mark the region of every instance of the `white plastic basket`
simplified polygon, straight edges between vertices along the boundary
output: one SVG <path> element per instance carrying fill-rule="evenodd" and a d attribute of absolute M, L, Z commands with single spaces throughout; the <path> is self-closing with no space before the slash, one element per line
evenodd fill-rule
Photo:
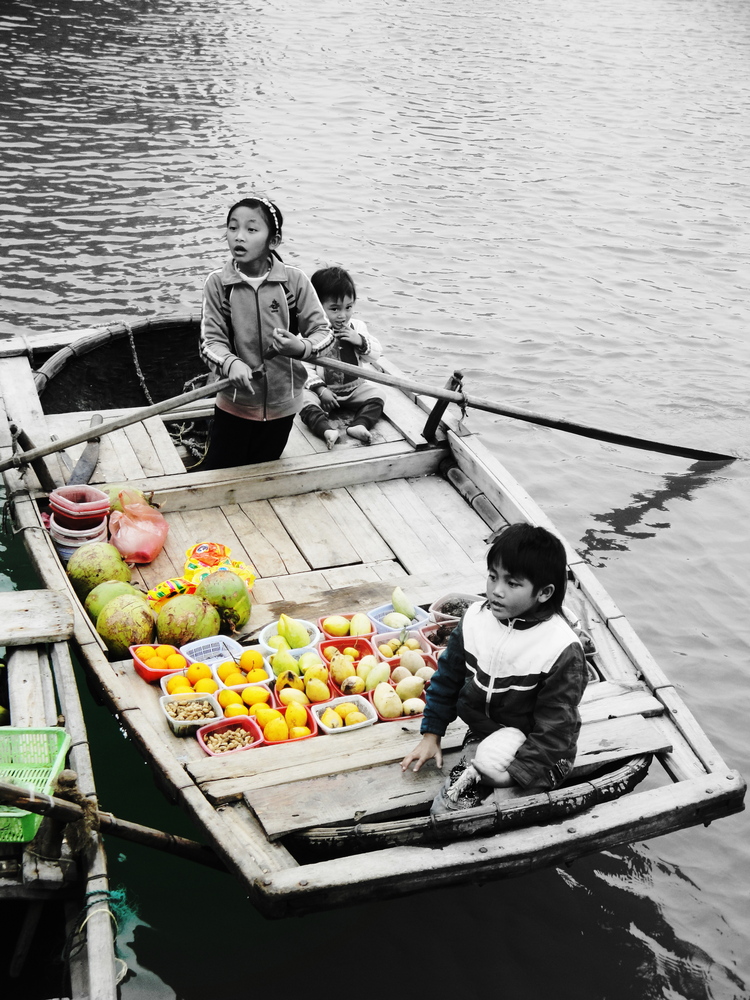
<path fill-rule="evenodd" d="M 330 735 L 336 735 L 353 731 L 373 725 L 378 719 L 377 713 L 370 701 L 362 695 L 353 695 L 337 697 L 325 703 L 315 704 L 310 706 L 319 728 L 320 732 Z M 363 714 L 367 716 L 367 720 L 353 725 L 330 728 L 322 723 L 321 716 L 328 708 L 332 708 L 341 703 L 354 703 Z"/>
<path fill-rule="evenodd" d="M 238 659 L 243 650 L 243 646 L 238 642 L 226 636 L 220 635 L 199 640 L 195 640 L 180 647 L 180 652 L 185 657 L 189 664 L 197 662 L 205 662 L 210 666 L 215 662 L 230 659 Z"/>
<path fill-rule="evenodd" d="M 184 694 L 164 695 L 159 699 L 161 707 L 173 733 L 179 737 L 194 735 L 199 728 L 219 719 L 223 718 L 223 711 L 216 699 L 213 695 L 197 693 L 188 693 Z M 187 702 L 202 701 L 208 702 L 214 713 L 214 717 L 205 717 L 195 720 L 182 720 L 173 718 L 167 711 L 167 705 L 171 703 Z"/>
<path fill-rule="evenodd" d="M 307 630 L 310 638 L 307 644 L 303 647 L 296 647 L 291 651 L 298 654 L 315 648 L 321 637 L 320 631 L 313 622 L 302 619 L 293 619 L 297 622 L 303 625 Z M 276 652 L 275 647 L 269 645 L 267 640 L 278 632 L 278 621 L 275 621 L 263 628 L 257 638 L 257 643 L 265 656 L 271 655 Z"/>
<path fill-rule="evenodd" d="M 378 607 L 367 612 L 367 614 L 375 626 L 377 633 L 391 632 L 395 630 L 391 626 L 383 624 L 383 618 L 394 611 L 393 605 L 389 603 Z M 410 624 L 403 627 L 408 631 L 416 629 L 427 623 L 430 619 L 428 612 L 418 606 L 415 606 L 416 617 Z M 373 645 L 377 645 L 377 635 L 369 637 Z"/>

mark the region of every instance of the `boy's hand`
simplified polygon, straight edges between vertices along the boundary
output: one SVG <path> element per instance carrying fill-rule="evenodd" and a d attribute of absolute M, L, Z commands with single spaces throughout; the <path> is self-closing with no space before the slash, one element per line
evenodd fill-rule
<path fill-rule="evenodd" d="M 355 331 L 352 327 L 348 326 L 339 331 L 335 332 L 338 340 L 349 344 L 360 350 L 364 345 L 364 341 L 361 335 Z"/>
<path fill-rule="evenodd" d="M 272 343 L 273 348 L 281 355 L 295 358 L 299 358 L 303 356 L 305 352 L 305 345 L 302 337 L 284 328 L 274 328 Z"/>
<path fill-rule="evenodd" d="M 418 772 L 424 763 L 433 758 L 434 758 L 438 768 L 442 768 L 442 752 L 440 746 L 440 742 L 441 738 L 435 734 L 429 733 L 425 733 L 420 742 L 415 749 L 402 760 L 401 765 L 402 771 L 408 770 L 410 764 L 414 763 L 413 772 Z"/>
<path fill-rule="evenodd" d="M 326 387 L 320 390 L 318 396 L 321 407 L 327 414 L 336 408 L 337 402 L 336 398 L 333 392 Z"/>

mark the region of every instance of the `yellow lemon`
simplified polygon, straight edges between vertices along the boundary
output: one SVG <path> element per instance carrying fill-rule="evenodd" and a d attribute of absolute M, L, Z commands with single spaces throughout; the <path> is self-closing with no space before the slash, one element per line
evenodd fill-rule
<path fill-rule="evenodd" d="M 289 729 L 283 717 L 279 716 L 278 718 L 271 719 L 264 727 L 264 737 L 267 741 L 274 742 L 283 741 L 289 739 Z"/>
<path fill-rule="evenodd" d="M 307 736 L 311 735 L 311 730 L 306 726 L 300 726 L 296 727 L 292 727 L 289 731 L 289 739 L 298 739 Z"/>
<path fill-rule="evenodd" d="M 287 687 L 276 693 L 278 700 L 284 705 L 288 705 L 294 702 L 304 706 L 311 702 L 304 692 L 291 687 Z"/>
<path fill-rule="evenodd" d="M 187 666 L 187 660 L 181 653 L 171 653 L 165 660 L 169 669 L 182 670 Z"/>
<path fill-rule="evenodd" d="M 190 665 L 186 671 L 186 675 L 191 684 L 195 685 L 199 680 L 212 678 L 211 669 L 206 663 L 197 662 Z"/>
<path fill-rule="evenodd" d="M 165 644 L 162 644 L 157 647 L 155 651 L 156 655 L 160 656 L 162 659 L 166 660 L 168 656 L 175 654 L 179 651 L 173 646 Z"/>
<path fill-rule="evenodd" d="M 347 715 L 351 712 L 359 710 L 356 704 L 349 702 L 344 702 L 333 706 L 334 711 L 340 715 L 342 719 L 345 719 Z"/>
<path fill-rule="evenodd" d="M 193 690 L 200 693 L 214 694 L 218 689 L 218 684 L 211 678 L 202 678 L 194 684 Z"/>
<path fill-rule="evenodd" d="M 224 679 L 223 677 L 224 684 L 230 687 L 247 684 L 245 674 L 236 669 L 233 673 L 229 673 Z"/>
<path fill-rule="evenodd" d="M 366 715 L 359 711 L 354 711 L 347 714 L 344 718 L 344 725 L 349 726 L 368 721 Z"/>
<path fill-rule="evenodd" d="M 263 656 L 258 650 L 248 649 L 242 652 L 239 661 L 239 665 L 242 670 L 249 673 L 252 670 L 263 667 Z"/>
<path fill-rule="evenodd" d="M 135 653 L 144 663 L 146 660 L 155 655 L 156 650 L 153 646 L 143 645 L 136 648 Z"/>
<path fill-rule="evenodd" d="M 222 662 L 218 667 L 216 671 L 217 675 L 222 682 L 225 682 L 226 677 L 237 670 L 237 664 L 232 660 Z"/>
<path fill-rule="evenodd" d="M 268 679 L 268 675 L 266 671 L 262 666 L 258 668 L 253 668 L 246 673 L 245 678 L 246 683 L 255 683 L 262 682 Z"/>
<path fill-rule="evenodd" d="M 342 616 L 333 615 L 326 618 L 322 623 L 324 631 L 330 635 L 339 637 L 348 635 L 350 630 L 350 621 Z"/>
<path fill-rule="evenodd" d="M 283 721 L 283 717 L 282 713 L 275 709 L 264 705 L 265 706 L 259 706 L 257 710 L 254 714 L 260 726 L 265 730 L 265 727 L 271 722 L 277 720 Z"/>
<path fill-rule="evenodd" d="M 147 660 L 147 665 L 150 669 L 159 670 L 167 670 L 169 669 L 165 660 L 158 656 L 154 655 Z"/>
<path fill-rule="evenodd" d="M 224 710 L 225 717 L 233 717 L 248 714 L 247 706 L 240 704 L 229 704 Z"/>
<path fill-rule="evenodd" d="M 258 704 L 265 704 L 270 700 L 271 694 L 269 689 L 259 686 L 247 687 L 241 692 L 242 701 L 247 705 L 252 706 Z"/>
<path fill-rule="evenodd" d="M 180 691 L 192 691 L 192 686 L 185 676 L 180 674 L 168 678 L 165 685 L 168 694 L 178 693 Z"/>
<path fill-rule="evenodd" d="M 296 702 L 292 702 L 286 707 L 285 718 L 287 724 L 290 729 L 300 726 L 305 726 L 308 720 L 307 715 L 307 711 L 304 706 Z"/>
<path fill-rule="evenodd" d="M 230 704 L 243 704 L 241 696 L 236 691 L 232 691 L 228 689 L 225 689 L 218 692 L 217 699 L 222 708 L 226 709 Z"/>
<path fill-rule="evenodd" d="M 354 660 L 359 659 L 360 654 L 358 648 L 350 646 L 343 649 L 343 654 L 349 656 Z"/>

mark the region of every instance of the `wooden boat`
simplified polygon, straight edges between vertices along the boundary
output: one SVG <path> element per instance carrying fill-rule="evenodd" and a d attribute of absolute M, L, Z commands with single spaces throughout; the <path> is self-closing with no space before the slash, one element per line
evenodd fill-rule
<path fill-rule="evenodd" d="M 570 583 L 565 609 L 594 642 L 576 770 L 570 787 L 553 793 L 513 798 L 504 807 L 472 809 L 430 820 L 428 806 L 443 777 L 434 767 L 403 775 L 397 763 L 418 739 L 419 719 L 404 719 L 347 733 L 258 748 L 226 757 L 206 757 L 196 741 L 172 736 L 158 702 L 161 690 L 138 677 L 130 660 L 112 661 L 76 598 L 40 516 L 46 497 L 29 466 L 8 483 L 13 516 L 46 588 L 71 597 L 76 648 L 105 700 L 142 753 L 165 792 L 187 809 L 227 868 L 243 881 L 255 907 L 272 918 L 465 881 L 487 881 L 569 862 L 584 854 L 707 822 L 742 809 L 746 782 L 724 763 L 670 682 L 581 557 L 567 543 Z M 458 417 L 443 413 L 433 434 L 424 424 L 432 403 L 420 393 L 403 391 L 397 369 L 383 363 L 385 414 L 368 448 L 347 439 L 331 451 L 299 424 L 280 462 L 215 472 L 189 472 L 165 425 L 209 415 L 212 404 L 202 401 L 122 427 L 103 437 L 91 485 L 126 483 L 152 494 L 171 527 L 164 549 L 152 564 L 134 567 L 133 579 L 146 589 L 182 573 L 186 549 L 201 541 L 219 542 L 256 571 L 253 614 L 241 640 L 247 642 L 282 613 L 309 620 L 336 613 L 366 612 L 387 602 L 396 583 L 423 609 L 447 594 L 482 594 L 486 537 L 500 526 L 521 520 L 553 527 L 531 498 Z M 35 443 L 84 435 L 94 413 L 109 421 L 180 392 L 199 371 L 196 319 L 184 318 L 7 342 L 0 353 L 0 388 L 9 418 Z M 457 721 L 445 735 L 446 771 L 459 753 L 465 728 Z M 169 357 L 187 360 L 181 372 L 151 357 L 158 340 Z M 49 454 L 49 474 L 60 484 L 66 476 L 58 454 Z M 98 395 L 91 372 L 109 374 Z M 68 448 L 70 464 L 78 459 L 84 442 Z"/>
<path fill-rule="evenodd" d="M 28 965 L 30 949 L 39 944 L 37 928 L 44 909 L 59 904 L 64 922 L 59 935 L 64 942 L 70 996 L 76 1000 L 113 1000 L 117 994 L 113 915 L 110 911 L 106 859 L 100 834 L 94 832 L 85 851 L 53 819 L 43 819 L 38 827 L 34 816 L 7 805 L 0 812 L 0 898 L 8 927 L 13 913 L 14 956 L 7 974 L 20 981 Z M 0 729 L 1 780 L 32 784 L 38 789 L 65 764 L 75 772 L 77 793 L 96 804 L 96 793 L 86 731 L 67 640 L 73 632 L 73 617 L 69 599 L 50 590 L 0 593 L 0 644 L 6 647 L 7 688 L 2 699 L 9 711 L 10 723 Z"/>

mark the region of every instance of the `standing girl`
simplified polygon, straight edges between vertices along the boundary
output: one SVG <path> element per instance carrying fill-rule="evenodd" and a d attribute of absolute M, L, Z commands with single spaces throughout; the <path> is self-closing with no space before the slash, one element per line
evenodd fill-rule
<path fill-rule="evenodd" d="M 218 393 L 208 451 L 200 469 L 218 469 L 273 460 L 282 456 L 295 416 L 302 404 L 302 390 L 308 374 L 302 362 L 315 357 L 333 344 L 332 329 L 309 279 L 299 269 L 285 264 L 275 251 L 282 239 L 283 216 L 277 206 L 264 197 L 250 197 L 237 202 L 227 213 L 227 240 L 232 258 L 208 276 L 204 288 L 200 344 L 201 357 L 214 372 L 230 380 L 231 387 Z"/>

